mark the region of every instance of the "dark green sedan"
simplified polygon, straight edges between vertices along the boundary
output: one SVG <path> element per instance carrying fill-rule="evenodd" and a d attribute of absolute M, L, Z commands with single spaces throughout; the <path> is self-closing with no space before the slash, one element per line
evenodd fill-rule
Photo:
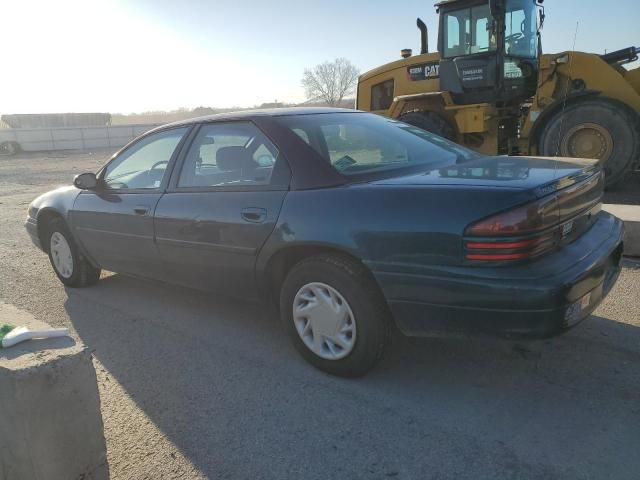
<path fill-rule="evenodd" d="M 362 112 L 333 109 L 282 109 L 224 114 L 171 124 L 148 132 L 119 151 L 99 172 L 78 175 L 72 185 L 42 195 L 30 204 L 26 226 L 35 244 L 48 253 L 55 273 L 65 285 L 79 288 L 97 283 L 102 269 L 129 275 L 152 278 L 245 299 L 274 302 L 296 348 L 311 364 L 335 375 L 361 376 L 380 359 L 393 324 L 407 335 L 489 334 L 542 337 L 561 333 L 590 315 L 617 280 L 622 249 L 623 222 L 600 210 L 604 181 L 600 166 L 589 160 L 482 156 L 415 127 Z"/>

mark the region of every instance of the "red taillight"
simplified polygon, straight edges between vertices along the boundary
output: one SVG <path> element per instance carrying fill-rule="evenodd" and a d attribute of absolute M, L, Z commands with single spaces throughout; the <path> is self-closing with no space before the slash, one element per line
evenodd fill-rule
<path fill-rule="evenodd" d="M 544 238 L 538 238 L 534 239 L 513 242 L 507 241 L 508 242 L 503 241 L 487 243 L 475 242 L 467 242 L 465 246 L 469 249 L 518 249 L 532 247 L 538 245 L 544 241 Z"/>
<path fill-rule="evenodd" d="M 494 261 L 517 260 L 531 258 L 539 255 L 547 251 L 553 247 L 554 243 L 554 234 L 547 234 L 531 239 L 514 242 L 505 241 L 501 239 L 494 242 L 466 242 L 466 253 L 465 257 L 467 260 L 484 261 Z"/>
<path fill-rule="evenodd" d="M 508 211 L 497 214 L 470 225 L 465 232 L 465 259 L 474 261 L 494 262 L 524 260 L 540 255 L 553 247 L 554 243 L 554 234 L 546 230 L 559 222 L 559 210 L 557 206 L 556 197 L 552 196 Z"/>
<path fill-rule="evenodd" d="M 565 179 L 569 186 L 562 184 L 562 179 L 552 188 L 553 192 L 539 200 L 504 211 L 470 224 L 464 232 L 464 256 L 468 261 L 489 263 L 493 262 L 526 260 L 537 257 L 577 238 L 591 225 L 593 217 L 598 213 L 603 191 L 603 178 L 601 172 L 597 171 L 592 175 L 574 186 L 573 179 Z"/>
<path fill-rule="evenodd" d="M 492 261 L 517 260 L 531 257 L 529 253 L 513 253 L 511 254 L 467 254 L 466 257 L 469 260 Z"/>
<path fill-rule="evenodd" d="M 466 230 L 465 234 L 472 236 L 483 236 L 485 237 L 507 235 L 524 235 L 545 229 L 557 223 L 559 219 L 559 210 L 557 207 L 557 200 L 555 196 L 551 196 L 543 199 L 490 217 L 470 225 Z"/>
<path fill-rule="evenodd" d="M 515 241 L 501 238 L 490 241 L 476 242 L 478 241 L 469 241 L 465 242 L 466 252 L 465 258 L 468 260 L 481 261 L 496 261 L 519 260 L 530 258 L 537 256 L 553 247 L 554 243 L 554 233 L 548 233 L 543 235 L 539 235 L 533 238 Z"/>

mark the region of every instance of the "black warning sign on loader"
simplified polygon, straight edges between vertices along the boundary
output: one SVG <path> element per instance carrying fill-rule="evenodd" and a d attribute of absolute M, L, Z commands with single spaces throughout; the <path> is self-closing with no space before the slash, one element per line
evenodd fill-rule
<path fill-rule="evenodd" d="M 414 65 L 407 67 L 408 77 L 413 81 L 417 81 L 435 79 L 439 78 L 439 62 L 430 62 L 424 64 Z"/>

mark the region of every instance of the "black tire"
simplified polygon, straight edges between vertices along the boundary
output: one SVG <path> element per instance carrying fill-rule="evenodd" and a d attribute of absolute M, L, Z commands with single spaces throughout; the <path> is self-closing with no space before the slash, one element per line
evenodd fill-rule
<path fill-rule="evenodd" d="M 11 141 L 7 141 L 7 142 L 0 143 L 0 154 L 5 155 L 12 155 L 16 154 L 20 152 L 20 145 L 16 142 Z"/>
<path fill-rule="evenodd" d="M 390 316 L 387 305 L 375 281 L 365 267 L 350 258 L 335 255 L 323 255 L 302 260 L 291 269 L 286 278 L 281 289 L 280 300 L 280 313 L 284 326 L 294 345 L 303 358 L 315 367 L 331 374 L 346 377 L 356 377 L 364 375 L 379 361 L 389 340 Z M 313 282 L 319 282 L 330 286 L 342 295 L 353 312 L 356 328 L 355 344 L 347 356 L 337 360 L 329 360 L 317 355 L 302 340 L 295 326 L 293 311 L 295 297 L 302 287 Z"/>
<path fill-rule="evenodd" d="M 400 116 L 398 120 L 437 135 L 452 141 L 455 141 L 455 131 L 448 121 L 436 113 L 427 111 L 411 111 Z"/>
<path fill-rule="evenodd" d="M 71 234 L 64 221 L 60 218 L 53 218 L 47 226 L 46 247 L 52 267 L 57 276 L 64 285 L 71 287 L 84 287 L 94 285 L 100 279 L 101 269 L 93 266 L 81 255 Z M 55 263 L 51 247 L 51 238 L 56 232 L 64 237 L 70 249 L 73 267 L 71 276 L 63 276 L 58 270 Z"/>
<path fill-rule="evenodd" d="M 620 102 L 604 98 L 592 98 L 579 101 L 569 106 L 562 112 L 555 114 L 546 124 L 541 133 L 538 146 L 538 153 L 543 156 L 572 156 L 571 140 L 577 129 L 588 127 L 595 132 L 588 124 L 592 124 L 603 131 L 597 137 L 604 139 L 603 145 L 608 145 L 601 156 L 602 166 L 605 173 L 605 185 L 609 189 L 622 180 L 640 157 L 640 118 L 636 112 Z M 610 146 L 608 136 L 611 140 Z"/>

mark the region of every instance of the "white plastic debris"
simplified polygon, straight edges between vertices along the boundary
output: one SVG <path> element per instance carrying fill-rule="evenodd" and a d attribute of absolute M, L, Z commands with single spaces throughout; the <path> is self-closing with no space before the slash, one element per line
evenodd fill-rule
<path fill-rule="evenodd" d="M 14 328 L 2 339 L 2 347 L 7 348 L 15 345 L 21 342 L 33 339 L 41 339 L 61 337 L 68 336 L 70 331 L 66 328 L 55 328 L 40 330 L 31 330 L 25 326 Z"/>

